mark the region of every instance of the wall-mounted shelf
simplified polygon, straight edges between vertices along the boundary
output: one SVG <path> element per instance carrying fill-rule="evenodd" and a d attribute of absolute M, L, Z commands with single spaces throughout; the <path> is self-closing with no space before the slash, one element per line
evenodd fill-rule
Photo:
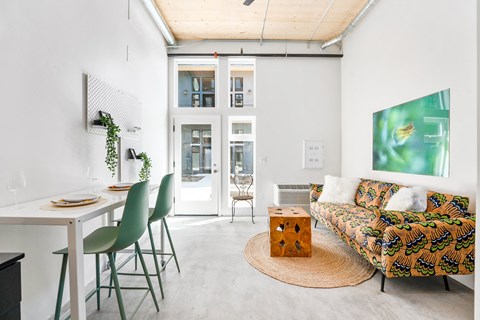
<path fill-rule="evenodd" d="M 100 120 L 101 115 L 113 117 L 115 124 L 119 126 L 121 130 L 119 136 L 122 137 L 138 137 L 138 133 L 141 122 L 141 107 L 140 103 L 136 97 L 114 88 L 107 83 L 94 76 L 89 74 L 87 78 L 87 131 L 93 133 L 105 135 L 106 131 Z"/>

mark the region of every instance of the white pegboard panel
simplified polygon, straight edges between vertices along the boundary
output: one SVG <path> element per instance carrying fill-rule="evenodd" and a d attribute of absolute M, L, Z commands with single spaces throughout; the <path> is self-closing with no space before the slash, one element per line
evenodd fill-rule
<path fill-rule="evenodd" d="M 120 171 L 119 181 L 126 182 L 137 182 L 139 179 L 138 174 L 143 164 L 142 160 L 137 160 L 129 159 L 129 148 L 132 148 L 136 151 L 137 155 L 142 152 L 142 145 L 141 141 L 137 138 L 133 138 L 122 137 L 120 140 L 120 148 L 119 161 Z"/>
<path fill-rule="evenodd" d="M 106 131 L 102 127 L 93 125 L 93 120 L 99 119 L 99 111 L 103 111 L 109 113 L 121 130 L 120 137 L 127 137 L 138 138 L 140 133 L 130 132 L 141 126 L 141 110 L 140 103 L 137 98 L 122 91 L 112 87 L 105 82 L 90 74 L 89 73 L 87 81 L 87 131 L 93 133 L 106 135 Z"/>

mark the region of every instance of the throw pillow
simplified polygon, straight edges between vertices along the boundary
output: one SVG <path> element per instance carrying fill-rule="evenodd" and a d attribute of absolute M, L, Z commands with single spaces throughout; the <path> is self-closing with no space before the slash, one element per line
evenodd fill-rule
<path fill-rule="evenodd" d="M 423 187 L 419 186 L 415 186 L 411 188 L 414 192 L 414 202 L 413 207 L 410 211 L 421 212 L 425 212 L 427 208 L 427 190 Z"/>
<path fill-rule="evenodd" d="M 427 204 L 427 191 L 422 187 L 415 187 L 411 188 L 403 187 L 392 196 L 384 210 L 408 211 L 423 212 L 426 210 Z"/>
<path fill-rule="evenodd" d="M 355 205 L 355 197 L 359 183 L 360 183 L 360 179 L 344 178 L 327 175 L 325 178 L 325 183 L 323 187 L 323 190 L 317 202 L 327 202 L 336 203 L 351 204 Z"/>
<path fill-rule="evenodd" d="M 390 200 L 385 208 L 385 210 L 390 211 L 405 211 L 410 210 L 411 206 L 412 208 L 414 204 L 414 193 L 413 189 L 404 187 L 394 194 Z"/>

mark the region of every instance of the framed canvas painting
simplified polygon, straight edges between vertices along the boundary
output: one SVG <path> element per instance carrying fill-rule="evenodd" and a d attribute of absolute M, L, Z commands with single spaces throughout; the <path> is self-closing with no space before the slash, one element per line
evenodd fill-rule
<path fill-rule="evenodd" d="M 373 170 L 409 173 L 445 177 L 449 176 L 450 93 L 450 88 L 442 91 L 383 110 L 373 113 Z"/>

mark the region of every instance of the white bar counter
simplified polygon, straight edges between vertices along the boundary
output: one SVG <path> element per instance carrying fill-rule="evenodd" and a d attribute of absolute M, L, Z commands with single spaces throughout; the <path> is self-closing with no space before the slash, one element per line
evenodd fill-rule
<path fill-rule="evenodd" d="M 48 204 L 53 200 L 58 200 L 70 194 L 89 193 L 88 191 L 78 192 L 55 196 L 20 204 L 15 206 L 0 208 L 0 224 L 21 225 L 39 225 L 62 226 L 67 227 L 69 260 L 70 305 L 72 319 L 77 320 L 82 320 L 86 319 L 84 275 L 83 240 L 83 223 L 87 221 L 107 213 L 113 214 L 113 210 L 123 206 L 125 203 L 127 191 L 108 191 L 105 186 L 100 192 L 94 192 L 104 200 L 99 203 L 71 208 L 59 211 L 51 211 L 40 208 Z M 152 191 L 159 186 L 150 186 Z M 51 309 L 54 310 L 53 304 Z"/>

